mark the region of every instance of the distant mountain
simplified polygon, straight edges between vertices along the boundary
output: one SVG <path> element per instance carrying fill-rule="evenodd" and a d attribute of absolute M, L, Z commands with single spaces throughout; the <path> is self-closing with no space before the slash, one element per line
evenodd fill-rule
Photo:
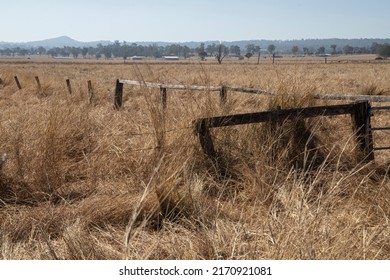
<path fill-rule="evenodd" d="M 25 48 L 29 48 L 34 47 L 32 48 L 42 47 L 49 48 L 69 46 L 70 47 L 95 47 L 99 44 L 106 45 L 108 45 L 112 43 L 111 41 L 103 41 L 85 42 L 81 42 L 73 39 L 67 36 L 63 36 L 44 40 L 27 42 L 23 43 L 1 42 L 0 43 L 0 48 L 13 48 L 18 47 Z"/>

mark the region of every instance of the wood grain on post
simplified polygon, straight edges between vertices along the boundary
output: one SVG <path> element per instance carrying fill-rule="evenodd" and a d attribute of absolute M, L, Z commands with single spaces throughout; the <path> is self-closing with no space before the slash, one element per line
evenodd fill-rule
<path fill-rule="evenodd" d="M 17 76 L 14 77 L 14 78 L 18 88 L 20 91 L 22 89 L 21 85 Z"/>
<path fill-rule="evenodd" d="M 93 87 L 92 89 L 92 84 L 91 80 L 88 80 L 88 95 L 89 103 L 92 104 L 94 98 Z"/>
<path fill-rule="evenodd" d="M 226 105 L 227 99 L 227 87 L 223 86 L 222 86 L 220 90 L 220 105 L 222 108 Z"/>
<path fill-rule="evenodd" d="M 69 94 L 72 94 L 72 90 L 71 86 L 70 79 L 66 79 L 66 82 Z"/>
<path fill-rule="evenodd" d="M 114 106 L 115 110 L 119 110 L 122 106 L 123 88 L 123 83 L 122 83 L 118 80 L 117 79 L 116 84 L 114 99 Z"/>
<path fill-rule="evenodd" d="M 362 102 L 358 102 L 354 104 L 354 109 L 351 115 L 354 122 L 354 128 L 356 132 L 357 139 L 360 149 L 364 155 L 364 160 L 369 161 L 374 160 L 374 153 L 373 140 L 371 126 L 371 122 L 370 105 L 368 101 L 364 101 Z"/>
<path fill-rule="evenodd" d="M 164 111 L 166 109 L 167 105 L 167 88 L 160 86 L 160 99 L 161 107 Z"/>
<path fill-rule="evenodd" d="M 204 118 L 195 122 L 195 126 L 198 134 L 200 143 L 203 150 L 207 156 L 213 160 L 217 159 L 216 158 L 216 153 L 214 147 L 214 145 L 212 139 L 207 122 Z"/>
<path fill-rule="evenodd" d="M 35 80 L 37 85 L 38 90 L 41 90 L 41 84 L 38 76 L 35 76 Z"/>

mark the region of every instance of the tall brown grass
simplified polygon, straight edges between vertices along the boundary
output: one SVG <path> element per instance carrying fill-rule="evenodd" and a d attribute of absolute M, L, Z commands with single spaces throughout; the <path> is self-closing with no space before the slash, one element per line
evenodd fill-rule
<path fill-rule="evenodd" d="M 0 172 L 0 254 L 2 259 L 386 259 L 390 258 L 389 233 L 390 201 L 389 163 L 387 151 L 376 155 L 376 162 L 363 163 L 357 152 L 354 134 L 349 116 L 328 117 L 211 129 L 216 149 L 224 167 L 223 177 L 203 153 L 190 123 L 196 118 L 229 113 L 239 113 L 317 105 L 320 101 L 312 99 L 313 93 L 324 92 L 387 94 L 390 69 L 388 64 L 297 65 L 205 64 L 78 64 L 15 64 L 2 62 L 0 66 L 0 74 L 3 84 L 0 88 L 0 153 L 8 153 L 8 158 Z M 221 110 L 216 92 L 168 91 L 168 103 L 165 112 L 159 106 L 158 91 L 141 87 L 125 86 L 123 109 L 116 111 L 112 108 L 114 86 L 117 78 L 184 84 L 252 86 L 274 92 L 274 97 L 229 93 L 227 106 Z M 377 125 L 386 125 L 389 116 L 382 112 L 373 117 Z M 94 103 L 90 103 L 87 88 L 87 80 L 93 81 Z M 67 93 L 65 78 L 71 78 L 73 94 Z M 23 88 L 18 90 L 12 79 L 17 74 Z M 40 76 L 42 88 L 37 91 L 34 76 Z M 374 139 L 385 144 L 386 134 Z"/>

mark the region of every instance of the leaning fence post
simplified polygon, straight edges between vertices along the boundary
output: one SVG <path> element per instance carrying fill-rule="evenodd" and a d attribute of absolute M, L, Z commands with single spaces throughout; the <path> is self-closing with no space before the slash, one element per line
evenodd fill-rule
<path fill-rule="evenodd" d="M 41 90 L 41 84 L 38 76 L 35 76 L 35 80 L 37 85 L 38 90 Z"/>
<path fill-rule="evenodd" d="M 201 119 L 196 122 L 195 125 L 199 138 L 201 146 L 205 154 L 213 160 L 215 161 L 216 157 L 216 153 L 214 147 L 214 146 L 210 132 L 208 127 L 207 122 L 205 119 Z"/>
<path fill-rule="evenodd" d="M 223 107 L 225 106 L 227 99 L 227 88 L 224 86 L 222 86 L 220 90 L 220 106 Z"/>
<path fill-rule="evenodd" d="M 71 86 L 70 79 L 66 79 L 66 82 L 69 94 L 72 94 L 72 90 Z"/>
<path fill-rule="evenodd" d="M 23 89 L 22 88 L 17 76 L 14 76 L 15 81 L 19 90 Z"/>
<path fill-rule="evenodd" d="M 118 110 L 120 109 L 122 105 L 123 87 L 123 83 L 120 82 L 119 79 L 117 79 L 116 84 L 114 100 L 114 107 L 117 111 Z"/>
<path fill-rule="evenodd" d="M 167 88 L 165 87 L 160 86 L 160 100 L 162 109 L 165 110 L 167 105 Z"/>
<path fill-rule="evenodd" d="M 357 139 L 360 149 L 363 153 L 364 157 L 364 160 L 369 161 L 374 160 L 373 145 L 373 139 L 371 129 L 370 105 L 368 101 L 364 101 L 355 103 L 353 114 L 354 127 L 356 131 Z"/>

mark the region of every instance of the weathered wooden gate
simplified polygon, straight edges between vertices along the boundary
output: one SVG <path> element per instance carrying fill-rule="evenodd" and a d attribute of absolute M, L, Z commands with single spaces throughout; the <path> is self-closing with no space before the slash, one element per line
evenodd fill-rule
<path fill-rule="evenodd" d="M 374 160 L 374 150 L 382 150 L 390 147 L 384 147 L 374 148 L 372 133 L 373 130 L 379 130 L 390 129 L 389 127 L 375 128 L 371 128 L 371 110 L 378 110 L 379 107 L 371 107 L 368 101 L 362 101 L 351 104 L 347 104 L 328 106 L 322 106 L 280 110 L 223 116 L 198 119 L 194 121 L 194 125 L 199 137 L 200 144 L 205 154 L 212 159 L 215 159 L 216 153 L 212 137 L 210 132 L 210 128 L 224 127 L 229 126 L 274 121 L 278 121 L 282 122 L 287 119 L 298 118 L 307 118 L 325 116 L 345 115 L 350 114 L 351 116 L 359 148 L 363 155 L 363 160 L 369 161 Z M 380 108 L 384 109 L 385 107 Z"/>
<path fill-rule="evenodd" d="M 378 132 L 389 131 L 390 129 L 390 124 L 386 124 L 385 126 L 381 127 L 371 127 L 371 124 L 368 125 L 370 126 L 366 126 L 369 131 L 372 132 Z M 381 111 L 388 110 L 388 113 L 390 113 L 390 106 L 380 106 L 376 107 L 370 107 L 369 112 L 370 119 L 373 115 L 373 112 L 376 111 Z M 390 150 L 390 143 L 388 144 L 386 144 L 386 146 L 377 147 L 373 144 L 371 148 L 372 148 L 372 153 L 373 155 L 375 150 L 376 151 Z"/>

